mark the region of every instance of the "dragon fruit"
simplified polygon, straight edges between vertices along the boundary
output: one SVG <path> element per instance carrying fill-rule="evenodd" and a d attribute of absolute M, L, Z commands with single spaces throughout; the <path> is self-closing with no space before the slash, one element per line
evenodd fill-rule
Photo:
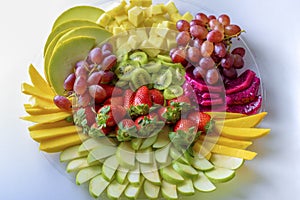
<path fill-rule="evenodd" d="M 262 97 L 259 95 L 251 102 L 247 104 L 237 105 L 228 105 L 227 109 L 225 110 L 228 112 L 240 113 L 249 115 L 257 113 L 261 107 L 262 103 Z"/>
<path fill-rule="evenodd" d="M 239 77 L 233 80 L 231 80 L 225 83 L 226 94 L 230 94 L 245 90 L 246 89 L 250 86 L 255 76 L 256 75 L 254 71 L 250 70 L 246 70 L 246 71 L 242 73 Z"/>

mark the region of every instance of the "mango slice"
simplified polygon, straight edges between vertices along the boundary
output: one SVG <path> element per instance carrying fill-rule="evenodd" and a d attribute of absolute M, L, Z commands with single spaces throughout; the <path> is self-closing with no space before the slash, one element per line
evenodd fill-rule
<path fill-rule="evenodd" d="M 267 112 L 262 112 L 257 114 L 244 117 L 233 119 L 229 119 L 224 121 L 224 123 L 221 122 L 219 123 L 225 125 L 223 126 L 232 127 L 247 128 L 251 128 L 256 126 L 264 119 L 267 114 Z"/>
<path fill-rule="evenodd" d="M 246 149 L 248 147 L 253 144 L 252 141 L 235 140 L 220 136 L 207 136 L 201 135 L 200 138 L 200 140 L 204 141 L 204 140 L 209 142 L 234 148 L 242 149 Z"/>
<path fill-rule="evenodd" d="M 41 123 L 35 124 L 31 126 L 28 127 L 28 130 L 31 131 L 41 130 L 46 129 L 57 128 L 66 126 L 70 126 L 73 124 L 65 120 L 60 120 L 62 121 L 59 121 L 51 123 Z"/>
<path fill-rule="evenodd" d="M 28 121 L 39 123 L 47 123 L 56 122 L 65 119 L 70 116 L 71 116 L 71 113 L 69 112 L 61 112 L 59 113 L 54 113 L 41 115 L 27 116 L 21 117 L 21 119 Z"/>
<path fill-rule="evenodd" d="M 237 127 L 217 126 L 216 127 L 221 134 L 222 136 L 227 137 L 232 139 L 245 140 L 251 140 L 256 139 L 262 137 L 266 135 L 270 132 L 270 129 L 260 128 L 241 128 Z"/>
<path fill-rule="evenodd" d="M 35 96 L 43 99 L 52 101 L 53 100 L 53 96 L 43 92 L 43 91 L 26 83 L 22 83 L 21 88 L 22 86 L 22 92 L 25 94 Z"/>

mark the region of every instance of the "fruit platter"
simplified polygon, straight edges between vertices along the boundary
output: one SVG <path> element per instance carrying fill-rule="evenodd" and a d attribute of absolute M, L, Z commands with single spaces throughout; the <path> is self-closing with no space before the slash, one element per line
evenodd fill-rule
<path fill-rule="evenodd" d="M 22 83 L 22 91 L 30 100 L 23 105 L 27 115 L 20 118 L 34 123 L 28 127 L 30 137 L 39 144 L 39 150 L 49 154 L 59 155 L 57 162 L 64 163 L 65 173 L 73 176 L 76 184 L 85 186 L 92 197 L 103 199 L 183 199 L 188 196 L 200 198 L 201 193 L 213 192 L 224 183 L 234 179 L 237 170 L 249 161 L 254 159 L 259 152 L 254 152 L 248 149 L 254 141 L 270 133 L 270 129 L 259 126 L 268 113 L 264 109 L 265 98 L 258 66 L 242 38 L 246 31 L 233 22 L 229 14 L 216 14 L 201 12 L 183 11 L 172 1 L 157 4 L 149 0 L 114 1 L 108 9 L 102 5 L 86 5 L 74 6 L 66 10 L 58 16 L 44 45 L 42 69 L 44 73 L 40 73 L 37 66 L 29 65 L 29 75 L 32 83 Z"/>

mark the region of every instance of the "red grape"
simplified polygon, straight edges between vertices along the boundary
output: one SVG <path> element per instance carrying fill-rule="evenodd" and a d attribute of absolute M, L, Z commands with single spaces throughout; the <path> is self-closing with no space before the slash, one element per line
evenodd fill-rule
<path fill-rule="evenodd" d="M 189 47 L 187 52 L 187 56 L 190 62 L 193 63 L 198 63 L 201 57 L 201 54 L 200 49 L 199 49 L 195 47 Z"/>
<path fill-rule="evenodd" d="M 75 64 L 75 69 L 79 68 L 77 67 L 82 67 L 87 68 L 89 64 L 87 62 L 83 60 L 78 62 Z"/>
<path fill-rule="evenodd" d="M 85 107 L 88 106 L 91 100 L 91 97 L 88 91 L 87 90 L 84 94 L 80 95 L 79 95 L 77 103 L 77 106 L 81 107 Z"/>
<path fill-rule="evenodd" d="M 94 98 L 96 103 L 101 103 L 107 98 L 107 94 L 104 88 L 99 85 L 93 85 L 89 87 L 89 94 Z"/>
<path fill-rule="evenodd" d="M 243 57 L 238 54 L 233 54 L 234 61 L 233 66 L 234 68 L 239 69 L 243 68 L 244 66 L 244 62 Z"/>
<path fill-rule="evenodd" d="M 212 53 L 214 49 L 214 47 L 213 43 L 206 40 L 207 41 L 204 41 L 201 47 L 201 53 L 203 57 L 207 57 L 211 56 Z"/>
<path fill-rule="evenodd" d="M 102 53 L 104 58 L 109 56 L 112 55 L 112 52 L 108 50 L 104 50 Z"/>
<path fill-rule="evenodd" d="M 224 68 L 227 68 L 228 69 L 232 67 L 234 62 L 234 59 L 232 54 L 228 54 L 223 58 L 222 58 L 221 62 L 221 66 Z"/>
<path fill-rule="evenodd" d="M 192 46 L 200 49 L 202 44 L 203 44 L 203 40 L 196 38 L 193 40 L 193 42 Z"/>
<path fill-rule="evenodd" d="M 246 50 L 242 47 L 238 47 L 234 49 L 233 49 L 231 53 L 233 54 L 237 54 L 243 57 L 245 56 Z"/>
<path fill-rule="evenodd" d="M 96 64 L 101 64 L 102 60 L 103 62 L 103 57 L 101 48 L 97 47 L 93 49 L 92 49 L 89 54 L 89 57 L 91 61 L 92 62 Z"/>
<path fill-rule="evenodd" d="M 217 56 L 221 58 L 225 57 L 227 53 L 226 47 L 225 47 L 224 43 L 220 42 L 221 43 L 216 43 L 214 47 L 214 51 Z"/>
<path fill-rule="evenodd" d="M 186 46 L 188 43 L 189 45 L 189 43 L 191 39 L 190 33 L 187 31 L 183 31 L 179 33 L 176 38 L 176 41 L 179 46 Z"/>
<path fill-rule="evenodd" d="M 201 21 L 202 23 L 202 25 L 206 25 L 209 21 L 209 20 L 206 14 L 202 13 L 198 13 L 195 15 L 195 19 Z"/>
<path fill-rule="evenodd" d="M 198 25 L 194 25 L 190 27 L 190 31 L 191 35 L 195 38 L 201 39 L 205 39 L 208 33 L 208 31 L 204 26 Z"/>
<path fill-rule="evenodd" d="M 192 21 L 191 19 L 190 26 L 190 27 L 194 25 L 197 25 L 204 26 L 204 25 L 200 20 L 194 19 Z"/>
<path fill-rule="evenodd" d="M 218 25 L 223 25 L 216 19 L 212 19 L 209 21 L 209 25 L 212 30 Z"/>
<path fill-rule="evenodd" d="M 67 91 L 72 91 L 73 89 L 73 88 L 75 81 L 76 77 L 75 73 L 72 73 L 65 79 L 64 84 L 64 89 Z"/>
<path fill-rule="evenodd" d="M 114 78 L 115 74 L 111 71 L 101 71 L 102 75 L 102 77 L 100 81 L 100 83 L 110 83 Z"/>
<path fill-rule="evenodd" d="M 218 21 L 225 26 L 230 25 L 230 17 L 228 15 L 224 14 L 223 14 L 218 17 Z"/>
<path fill-rule="evenodd" d="M 211 69 L 210 69 L 207 71 L 206 78 L 207 83 L 212 85 L 217 83 L 219 79 L 219 71 L 215 68 Z"/>
<path fill-rule="evenodd" d="M 209 21 L 213 19 L 216 19 L 216 16 L 212 15 L 209 15 L 208 17 Z"/>
<path fill-rule="evenodd" d="M 221 42 L 224 38 L 224 34 L 221 32 L 217 30 L 213 30 L 209 32 L 207 36 L 207 40 L 211 42 L 216 43 Z"/>
<path fill-rule="evenodd" d="M 188 21 L 184 20 L 179 20 L 178 22 L 177 20 L 176 26 L 177 30 L 181 32 L 184 31 L 189 31 L 190 27 L 190 25 Z"/>
<path fill-rule="evenodd" d="M 101 49 L 103 53 L 107 50 L 111 52 L 113 52 L 113 47 L 110 43 L 106 43 L 102 45 L 101 48 Z"/>
<path fill-rule="evenodd" d="M 224 29 L 225 35 L 232 36 L 237 35 L 241 32 L 241 28 L 237 25 L 234 25 L 233 24 L 225 26 L 225 31 Z"/>
<path fill-rule="evenodd" d="M 74 90 L 76 94 L 80 95 L 84 94 L 87 89 L 87 85 L 86 80 L 84 77 L 80 76 L 78 76 L 75 81 L 74 86 Z"/>
<path fill-rule="evenodd" d="M 231 67 L 232 68 L 227 69 L 229 68 L 223 68 L 222 72 L 225 77 L 229 79 L 233 79 L 237 78 L 237 71 L 236 69 Z"/>
<path fill-rule="evenodd" d="M 197 78 L 201 79 L 206 76 L 207 70 L 204 69 L 200 67 L 195 67 L 193 71 L 193 74 L 195 78 Z"/>
<path fill-rule="evenodd" d="M 90 87 L 90 85 L 94 85 L 99 83 L 101 79 L 103 74 L 100 72 L 96 72 L 92 73 L 89 77 L 87 81 L 87 83 Z"/>
<path fill-rule="evenodd" d="M 70 111 L 72 107 L 72 105 L 71 101 L 67 98 L 63 96 L 56 95 L 53 100 L 56 106 L 61 109 L 65 110 Z"/>
<path fill-rule="evenodd" d="M 172 57 L 171 57 L 173 62 L 178 63 L 182 63 L 186 62 L 186 54 L 185 50 L 181 49 L 179 49 L 175 51 L 172 55 Z"/>
<path fill-rule="evenodd" d="M 210 57 L 204 57 L 200 59 L 199 66 L 200 67 L 203 69 L 207 70 L 212 69 L 215 65 L 215 64 L 214 60 Z"/>
<path fill-rule="evenodd" d="M 77 68 L 75 72 L 76 77 L 81 77 L 85 79 L 87 79 L 87 74 L 88 76 L 87 69 L 85 67 L 81 66 Z"/>
<path fill-rule="evenodd" d="M 105 71 L 107 71 L 111 70 L 113 66 L 117 63 L 117 57 L 114 55 L 110 55 L 106 57 L 105 57 L 102 63 L 102 65 L 101 69 Z"/>

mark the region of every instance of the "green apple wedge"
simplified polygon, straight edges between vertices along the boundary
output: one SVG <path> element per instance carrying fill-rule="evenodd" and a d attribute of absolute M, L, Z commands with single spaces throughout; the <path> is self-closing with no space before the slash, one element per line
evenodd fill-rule
<path fill-rule="evenodd" d="M 185 157 L 194 168 L 201 171 L 208 171 L 214 168 L 214 165 L 209 161 L 205 158 L 204 157 L 200 157 L 196 155 L 195 154 L 193 158 L 188 152 L 185 152 Z"/>
<path fill-rule="evenodd" d="M 66 170 L 68 173 L 77 171 L 90 166 L 94 165 L 94 163 L 92 164 L 88 163 L 88 162 L 86 157 L 82 158 L 79 158 L 71 161 L 67 164 L 66 169 Z"/>
<path fill-rule="evenodd" d="M 193 183 L 191 179 L 185 179 L 184 182 L 178 185 L 177 184 L 177 189 L 179 193 L 184 195 L 189 196 L 195 194 L 195 191 Z"/>
<path fill-rule="evenodd" d="M 140 171 L 146 179 L 156 185 L 161 185 L 161 180 L 156 163 L 157 162 L 153 162 L 153 164 L 146 164 L 140 163 Z"/>
<path fill-rule="evenodd" d="M 107 188 L 107 195 L 110 199 L 114 200 L 118 200 L 121 196 L 125 190 L 128 184 L 128 181 L 126 181 L 122 184 L 118 183 L 117 180 L 113 180 Z"/>
<path fill-rule="evenodd" d="M 135 166 L 135 160 L 136 154 L 135 156 L 135 151 L 136 150 L 132 149 L 131 144 L 130 142 L 123 142 L 117 147 L 116 156 L 116 157 L 118 161 L 121 166 L 129 169 L 133 169 Z"/>
<path fill-rule="evenodd" d="M 140 165 L 137 161 L 135 167 L 135 168 L 129 171 L 127 177 L 128 180 L 130 184 L 139 185 L 141 179 L 140 166 Z"/>
<path fill-rule="evenodd" d="M 140 147 L 144 140 L 143 138 L 135 138 L 131 140 L 131 145 L 134 150 L 139 150 Z"/>
<path fill-rule="evenodd" d="M 92 178 L 89 184 L 89 192 L 94 198 L 98 198 L 104 191 L 110 183 L 111 182 L 106 181 L 102 176 L 101 174 L 99 175 L 95 176 L 97 177 Z"/>
<path fill-rule="evenodd" d="M 146 196 L 150 199 L 157 199 L 159 198 L 160 188 L 162 187 L 155 185 L 149 181 L 147 180 L 145 180 L 143 185 L 143 189 Z"/>
<path fill-rule="evenodd" d="M 67 32 L 63 31 L 64 34 L 59 34 L 52 40 L 47 49 L 44 57 L 44 61 L 45 69 L 48 68 L 49 62 L 53 53 L 55 50 L 57 46 L 58 46 L 65 41 L 71 38 L 81 36 L 85 36 L 95 38 L 95 45 L 100 44 L 104 41 L 112 36 L 112 34 L 104 29 L 100 27 L 91 26 L 81 26 L 83 27 L 79 27 L 71 29 L 67 29 L 68 31 Z"/>
<path fill-rule="evenodd" d="M 44 47 L 44 56 L 46 52 L 49 45 L 54 38 L 60 33 L 68 29 L 73 29 L 79 27 L 87 26 L 98 27 L 102 27 L 97 24 L 93 22 L 85 20 L 71 20 L 73 21 L 68 21 L 58 26 L 53 30 L 51 32 L 48 37 Z"/>
<path fill-rule="evenodd" d="M 112 156 L 106 159 L 105 160 L 102 167 L 102 175 L 107 181 L 111 181 L 113 178 L 115 174 L 117 169 L 119 166 L 119 162 L 117 160 L 115 155 Z"/>
<path fill-rule="evenodd" d="M 169 144 L 170 144 L 170 140 L 168 134 L 170 132 L 170 128 L 168 126 L 164 126 L 163 128 L 158 135 L 158 137 L 156 141 L 152 146 L 152 147 L 157 149 L 162 148 Z"/>
<path fill-rule="evenodd" d="M 188 160 L 184 157 L 184 154 L 179 152 L 173 145 L 170 149 L 170 157 L 175 161 L 181 162 L 182 163 L 189 164 Z"/>
<path fill-rule="evenodd" d="M 172 166 L 174 170 L 184 177 L 189 178 L 193 178 L 197 176 L 198 174 L 197 170 L 192 167 L 193 166 L 188 165 L 178 162 L 173 162 Z"/>
<path fill-rule="evenodd" d="M 204 172 L 204 173 L 212 182 L 217 183 L 222 183 L 227 182 L 233 178 L 234 178 L 235 174 L 235 171 L 230 169 L 223 168 L 217 167 L 216 167 L 212 170 Z"/>
<path fill-rule="evenodd" d="M 83 37 L 75 37 L 65 41 L 59 45 L 53 54 L 50 60 L 49 66 L 47 70 L 48 70 L 49 80 L 51 85 L 58 95 L 64 95 L 64 90 L 63 86 L 65 78 L 70 74 L 71 74 L 74 66 L 78 61 L 84 59 L 95 44 L 95 39 L 90 37 Z"/>
<path fill-rule="evenodd" d="M 207 178 L 203 172 L 199 172 L 199 175 L 197 177 L 193 178 L 193 184 L 195 189 L 201 192 L 211 192 L 215 190 L 216 190 L 216 186 Z"/>
<path fill-rule="evenodd" d="M 123 184 L 127 178 L 127 176 L 129 171 L 130 170 L 121 166 L 119 166 L 116 172 L 116 180 L 121 184 Z"/>
<path fill-rule="evenodd" d="M 144 140 L 140 147 L 141 150 L 145 149 L 152 146 L 156 141 L 158 136 L 158 134 L 155 135 L 145 139 Z"/>
<path fill-rule="evenodd" d="M 133 200 L 138 198 L 139 195 L 143 186 L 144 180 L 146 180 L 142 177 L 139 185 L 129 184 L 126 189 L 124 193 L 127 198 L 129 199 L 133 199 Z"/>
<path fill-rule="evenodd" d="M 160 174 L 163 179 L 164 180 L 172 184 L 179 184 L 184 182 L 184 178 L 177 172 L 171 167 L 173 166 L 166 166 L 168 167 L 164 167 L 160 169 Z"/>
<path fill-rule="evenodd" d="M 164 198 L 173 200 L 174 198 L 174 200 L 178 199 L 177 188 L 175 184 L 168 183 L 168 182 L 164 180 L 162 181 L 161 192 L 162 190 L 162 195 Z"/>
<path fill-rule="evenodd" d="M 149 147 L 149 148 L 141 150 L 136 151 L 136 160 L 141 163 L 150 164 L 153 162 L 154 152 L 153 152 L 151 147 Z"/>
<path fill-rule="evenodd" d="M 171 145 L 171 143 L 170 143 L 165 146 L 161 148 L 156 150 L 155 153 L 155 159 L 158 163 L 163 164 L 167 163 L 168 161 L 169 153 Z"/>
<path fill-rule="evenodd" d="M 116 146 L 116 143 L 114 141 L 107 137 L 102 137 L 100 138 L 90 138 L 86 140 L 79 146 L 78 151 L 80 153 L 89 152 L 95 148 L 99 146 Z"/>
<path fill-rule="evenodd" d="M 101 174 L 102 168 L 101 170 L 101 165 L 94 165 L 96 166 L 92 166 L 84 168 L 79 171 L 76 176 L 76 183 L 77 185 L 81 185 L 81 184 L 85 183 L 93 178 L 98 175 Z"/>
<path fill-rule="evenodd" d="M 57 17 L 52 27 L 52 31 L 53 30 L 63 23 L 74 20 L 88 20 L 86 21 L 96 22 L 97 20 L 104 12 L 102 9 L 96 7 L 90 6 L 76 6 L 66 10 L 61 14 Z"/>
<path fill-rule="evenodd" d="M 98 161 L 102 161 L 102 160 L 115 154 L 117 150 L 117 148 L 113 146 L 111 146 L 101 145 L 89 152 L 87 159 L 87 160 L 89 163 L 93 163 Z"/>
<path fill-rule="evenodd" d="M 64 162 L 73 160 L 79 158 L 81 158 L 87 156 L 87 153 L 86 152 L 80 153 L 82 152 L 78 152 L 78 150 L 80 146 L 81 145 L 75 145 L 77 146 L 73 146 L 68 148 L 64 150 L 60 153 L 60 162 Z"/>
<path fill-rule="evenodd" d="M 211 161 L 215 166 L 230 169 L 235 170 L 239 168 L 243 165 L 244 161 L 242 158 L 238 158 L 224 155 L 216 154 L 212 154 L 212 157 L 210 159 Z"/>

